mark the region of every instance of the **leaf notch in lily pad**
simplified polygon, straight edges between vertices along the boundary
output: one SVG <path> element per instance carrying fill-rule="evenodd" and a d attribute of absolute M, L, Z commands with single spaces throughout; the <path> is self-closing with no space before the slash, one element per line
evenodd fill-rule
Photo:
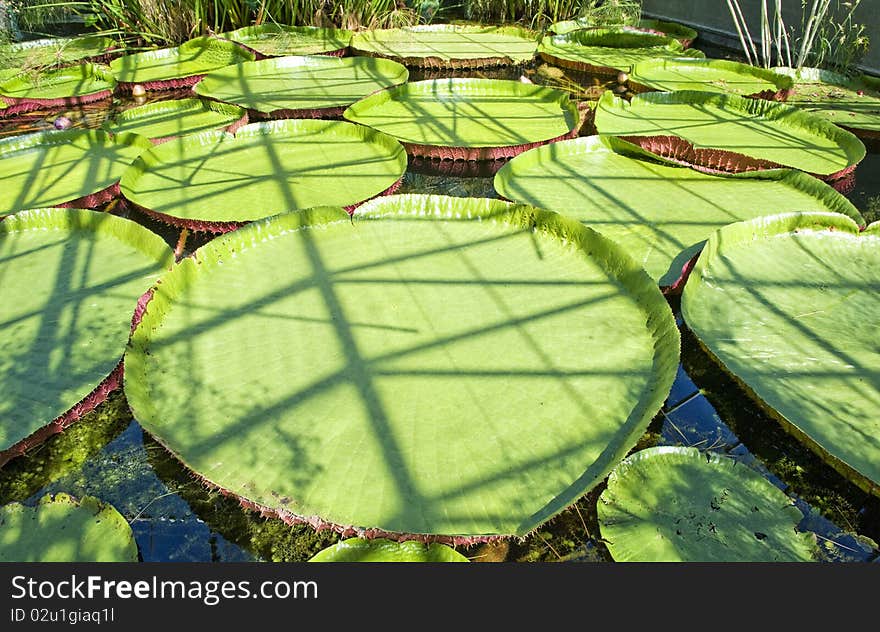
<path fill-rule="evenodd" d="M 600 134 L 612 135 L 664 158 L 711 173 L 728 173 L 784 167 L 796 168 L 828 181 L 838 180 L 852 173 L 866 154 L 866 147 L 855 135 L 817 116 L 787 104 L 747 98 L 736 95 L 684 90 L 673 92 L 652 92 L 635 95 L 629 103 L 608 91 L 600 98 L 595 115 L 595 127 Z"/>
<path fill-rule="evenodd" d="M 137 305 L 162 271 L 170 268 L 174 256 L 162 238 L 131 220 L 90 210 L 50 208 L 21 211 L 0 220 L 0 282 L 4 299 L 0 304 L 0 393 L 0 465 L 65 428 L 103 401 L 121 382 L 121 360 L 133 323 L 137 318 Z"/>
<path fill-rule="evenodd" d="M 254 220 L 289 211 L 304 209 L 324 203 L 334 203 L 351 210 L 368 199 L 393 192 L 400 186 L 407 164 L 406 153 L 400 143 L 386 134 L 347 122 L 312 119 L 284 119 L 247 124 L 233 134 L 220 131 L 205 132 L 173 139 L 144 152 L 123 175 L 120 181 L 121 193 L 129 204 L 148 215 L 166 223 L 199 231 L 226 232 Z"/>
<path fill-rule="evenodd" d="M 790 498 L 758 472 L 728 456 L 704 452 L 695 448 L 663 446 L 639 451 L 624 459 L 610 474 L 606 488 L 599 497 L 597 512 L 602 536 L 615 561 L 655 562 L 814 562 L 815 536 L 795 529 L 804 516 Z"/>
<path fill-rule="evenodd" d="M 78 499 L 64 493 L 43 496 L 35 506 L 27 506 L 16 502 L 0 507 L 0 562 L 138 562 L 138 550 L 131 527 L 123 516 L 111 505 L 91 496 L 84 496 Z"/>
<path fill-rule="evenodd" d="M 682 313 L 686 323 L 704 347 L 734 379 L 786 429 L 850 481 L 869 493 L 880 496 L 880 379 L 880 356 L 877 352 L 876 325 L 880 303 L 880 223 L 875 222 L 862 231 L 850 218 L 837 214 L 813 213 L 788 213 L 728 225 L 715 233 L 708 241 L 682 294 Z"/>
<path fill-rule="evenodd" d="M 843 213 L 863 226 L 865 221 L 853 204 L 829 185 L 800 171 L 779 169 L 723 176 L 707 174 L 672 163 L 659 161 L 653 156 L 613 137 L 589 136 L 559 142 L 533 149 L 516 157 L 501 168 L 494 178 L 494 189 L 504 198 L 562 213 L 598 230 L 621 245 L 668 293 L 680 292 L 693 260 L 714 230 L 730 223 L 785 211 L 818 211 Z"/>
<path fill-rule="evenodd" d="M 576 136 L 582 121 L 577 105 L 566 92 L 548 87 L 505 80 L 465 78 L 452 78 L 412 82 L 371 95 L 357 102 L 344 111 L 344 118 L 368 126 L 397 138 L 412 156 L 451 160 L 491 160 L 506 159 L 533 147 Z"/>
<path fill-rule="evenodd" d="M 351 47 L 355 54 L 389 58 L 408 66 L 457 69 L 518 65 L 533 60 L 538 43 L 535 34 L 520 27 L 437 24 L 430 24 L 391 29 L 377 29 L 357 32 L 352 39 Z"/>
<path fill-rule="evenodd" d="M 458 544 L 525 535 L 569 506 L 604 477 L 637 441 L 667 396 L 678 365 L 679 335 L 672 313 L 655 283 L 616 244 L 578 223 L 551 212 L 489 199 L 399 194 L 370 201 L 350 217 L 343 209 L 321 208 L 274 216 L 214 239 L 161 278 L 126 354 L 125 393 L 141 425 L 203 480 L 263 514 L 334 530 L 346 537 L 412 539 Z"/>

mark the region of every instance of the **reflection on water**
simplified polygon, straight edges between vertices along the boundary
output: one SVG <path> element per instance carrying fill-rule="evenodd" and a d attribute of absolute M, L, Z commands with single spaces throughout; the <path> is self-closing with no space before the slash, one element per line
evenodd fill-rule
<path fill-rule="evenodd" d="M 62 435 L 57 435 L 0 470 L 0 504 L 18 500 L 31 504 L 48 492 L 94 495 L 113 504 L 131 522 L 144 561 L 177 561 L 304 560 L 340 538 L 334 534 L 262 518 L 215 491 L 209 491 L 132 420 L 124 396 L 119 392 Z M 635 449 L 659 445 L 685 445 L 727 453 L 764 472 L 770 480 L 794 497 L 805 516 L 800 528 L 816 532 L 823 560 L 867 561 L 877 557 L 880 538 L 880 500 L 869 496 L 847 482 L 770 419 L 703 352 L 693 336 L 682 326 L 682 363 L 670 397 Z M 472 546 L 462 551 L 476 561 L 611 561 L 600 536 L 594 503 L 605 486 L 601 485 L 524 540 Z M 411 160 L 400 192 L 497 198 L 491 179 L 499 164 L 473 166 Z M 73 127 L 97 127 L 116 112 L 150 101 L 191 96 L 189 89 L 151 94 L 139 101 L 130 97 L 59 111 L 38 111 L 0 123 L 0 137 L 51 128 L 56 117 L 63 115 L 71 119 Z M 447 72 L 441 76 L 468 76 L 529 81 L 566 89 L 577 99 L 595 99 L 617 83 L 562 71 L 538 62 L 517 68 Z M 846 196 L 864 213 L 871 198 L 880 194 L 880 148 L 869 145 L 869 154 L 856 171 L 856 187 Z M 174 247 L 182 236 L 178 230 L 131 212 L 130 216 L 164 237 Z M 188 235 L 184 254 L 209 240 L 210 235 Z M 411 70 L 410 81 L 437 77 L 436 72 Z M 106 210 L 128 216 L 130 211 L 112 201 Z M 670 297 L 674 311 L 678 314 L 677 298 Z"/>

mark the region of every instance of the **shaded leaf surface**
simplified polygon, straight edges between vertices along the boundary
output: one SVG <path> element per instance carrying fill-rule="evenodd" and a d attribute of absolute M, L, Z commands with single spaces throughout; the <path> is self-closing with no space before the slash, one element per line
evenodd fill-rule
<path fill-rule="evenodd" d="M 358 538 L 351 538 L 339 542 L 321 551 L 311 558 L 309 562 L 468 562 L 468 559 L 449 546 L 437 543 L 426 544 L 421 542 L 411 540 L 400 542 L 379 538 L 369 540 Z"/>
<path fill-rule="evenodd" d="M 677 280 L 685 263 L 692 258 L 715 229 L 740 220 L 785 211 L 831 211 L 843 213 L 864 225 L 863 218 L 849 201 L 825 183 L 800 172 L 783 170 L 731 177 L 714 176 L 671 164 L 664 164 L 637 154 L 611 137 L 592 136 L 558 142 L 531 150 L 513 159 L 495 175 L 494 185 L 499 194 L 509 199 L 560 212 L 587 224 L 619 243 L 664 287 Z"/>
<path fill-rule="evenodd" d="M 0 562 L 138 562 L 138 552 L 132 531 L 127 521 L 113 506 L 88 495 L 78 500 L 66 494 L 59 493 L 52 496 L 44 496 L 36 506 L 26 506 L 19 503 L 13 503 L 0 507 Z"/>
<path fill-rule="evenodd" d="M 597 509 L 602 536 L 616 561 L 660 562 L 811 562 L 814 542 L 812 534 L 796 532 L 796 527 L 803 516 L 787 496 L 759 473 L 728 457 L 701 452 L 694 448 L 664 446 L 639 451 L 621 462 L 609 476 L 608 485 L 599 498 Z"/>
<path fill-rule="evenodd" d="M 780 416 L 784 426 L 827 460 L 836 469 L 865 489 L 880 492 L 880 358 L 877 346 L 877 328 L 880 297 L 880 226 L 876 223 L 860 234 L 853 221 L 840 215 L 808 214 L 774 216 L 724 227 L 710 239 L 685 288 L 681 308 L 687 324 L 723 366 Z"/>
<path fill-rule="evenodd" d="M 139 422 L 203 478 L 282 515 L 317 517 L 323 522 L 403 533 L 484 536 L 524 534 L 563 509 L 601 480 L 641 435 L 669 391 L 678 361 L 678 332 L 667 304 L 650 278 L 614 244 L 576 222 L 551 213 L 492 200 L 413 195 L 381 197 L 356 210 L 353 222 L 340 208 L 288 214 L 246 226 L 204 246 L 162 280 L 126 356 L 125 392 Z"/>
<path fill-rule="evenodd" d="M 138 298 L 151 286 L 161 271 L 170 267 L 173 257 L 163 239 L 132 221 L 92 211 L 73 209 L 40 209 L 17 213 L 0 222 L 0 351 L 0 450 L 10 447 L 52 421 L 88 395 L 115 368 L 123 354 Z"/>

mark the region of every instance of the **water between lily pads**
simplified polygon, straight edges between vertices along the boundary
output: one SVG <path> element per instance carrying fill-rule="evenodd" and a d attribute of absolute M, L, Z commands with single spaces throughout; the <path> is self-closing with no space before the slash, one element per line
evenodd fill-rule
<path fill-rule="evenodd" d="M 286 525 L 279 520 L 267 520 L 240 507 L 237 502 L 205 489 L 133 420 L 121 391 L 115 393 L 102 405 L 64 433 L 54 437 L 0 470 L 0 505 L 14 500 L 32 504 L 46 493 L 65 492 L 78 496 L 89 494 L 111 503 L 130 521 L 143 561 L 233 561 L 256 560 L 302 561 L 339 539 L 335 534 Z M 682 329 L 682 360 L 670 396 L 635 449 L 659 445 L 687 445 L 728 454 L 758 469 L 793 498 L 805 516 L 799 528 L 815 532 L 823 561 L 872 561 L 880 556 L 880 501 L 848 483 L 768 417 L 709 359 L 681 321 L 677 298 L 669 298 Z M 462 551 L 474 561 L 611 561 L 598 529 L 595 507 L 601 485 L 526 539 L 471 547 Z M 493 169 L 484 166 L 439 173 L 435 164 L 410 161 L 401 192 L 477 197 L 497 197 L 492 184 Z M 527 80 L 568 90 L 579 100 L 598 99 L 604 90 L 617 88 L 617 82 L 563 71 L 539 62 L 524 67 L 487 71 L 470 71 L 444 75 Z M 96 127 L 113 114 L 139 104 L 131 98 L 108 101 L 67 111 L 35 112 L 12 121 L 0 122 L 0 137 L 51 128 L 57 116 L 66 115 L 75 127 Z M 880 146 L 874 146 L 855 172 L 855 187 L 846 195 L 871 222 L 880 218 Z M 163 236 L 174 247 L 179 233 L 162 225 L 132 216 Z M 142 102 L 192 96 L 186 91 L 149 94 Z M 410 80 L 438 77 L 435 73 L 411 71 Z M 200 246 L 199 239 L 189 239 L 188 248 Z"/>

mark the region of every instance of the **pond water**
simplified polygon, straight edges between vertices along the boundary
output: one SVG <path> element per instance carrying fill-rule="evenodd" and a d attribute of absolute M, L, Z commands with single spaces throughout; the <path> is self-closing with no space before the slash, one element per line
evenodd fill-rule
<path fill-rule="evenodd" d="M 115 392 L 110 399 L 63 434 L 55 436 L 0 470 L 0 504 L 17 501 L 33 504 L 46 493 L 62 492 L 95 496 L 113 504 L 131 524 L 143 561 L 226 561 L 263 560 L 302 561 L 339 538 L 330 532 L 315 533 L 310 527 L 293 527 L 240 508 L 237 502 L 205 488 L 143 430 L 132 417 L 122 392 Z M 677 297 L 669 297 L 682 331 L 682 360 L 670 396 L 635 449 L 659 445 L 687 445 L 728 454 L 756 468 L 794 499 L 805 516 L 799 527 L 816 533 L 823 561 L 874 561 L 880 559 L 880 501 L 850 484 L 763 413 L 705 353 L 681 321 Z M 611 561 L 600 536 L 594 507 L 602 485 L 527 538 L 461 549 L 475 561 Z M 440 173 L 435 162 L 411 160 L 400 192 L 497 198 L 492 182 L 493 171 L 502 163 L 475 166 L 455 163 L 455 169 Z M 69 117 L 74 127 L 97 127 L 111 115 L 140 103 L 192 95 L 187 90 L 148 94 L 146 99 L 119 98 L 66 111 L 35 112 L 0 124 L 0 137 L 51 128 L 58 115 Z M 618 87 L 617 81 L 565 72 L 537 61 L 524 67 L 489 71 L 471 71 L 441 75 L 518 79 L 564 88 L 579 100 L 597 99 L 605 89 Z M 846 195 L 870 221 L 880 219 L 880 146 L 869 146 L 869 154 L 855 172 L 855 186 Z M 179 240 L 178 231 L 123 209 L 112 201 L 104 210 L 125 215 L 162 235 L 173 248 Z M 185 253 L 204 243 L 209 237 L 192 234 L 187 241 Z M 438 77 L 437 73 L 411 72 L 410 81 Z M 723 51 L 703 49 L 709 56 L 722 57 Z M 588 126 L 581 134 L 594 133 Z"/>

